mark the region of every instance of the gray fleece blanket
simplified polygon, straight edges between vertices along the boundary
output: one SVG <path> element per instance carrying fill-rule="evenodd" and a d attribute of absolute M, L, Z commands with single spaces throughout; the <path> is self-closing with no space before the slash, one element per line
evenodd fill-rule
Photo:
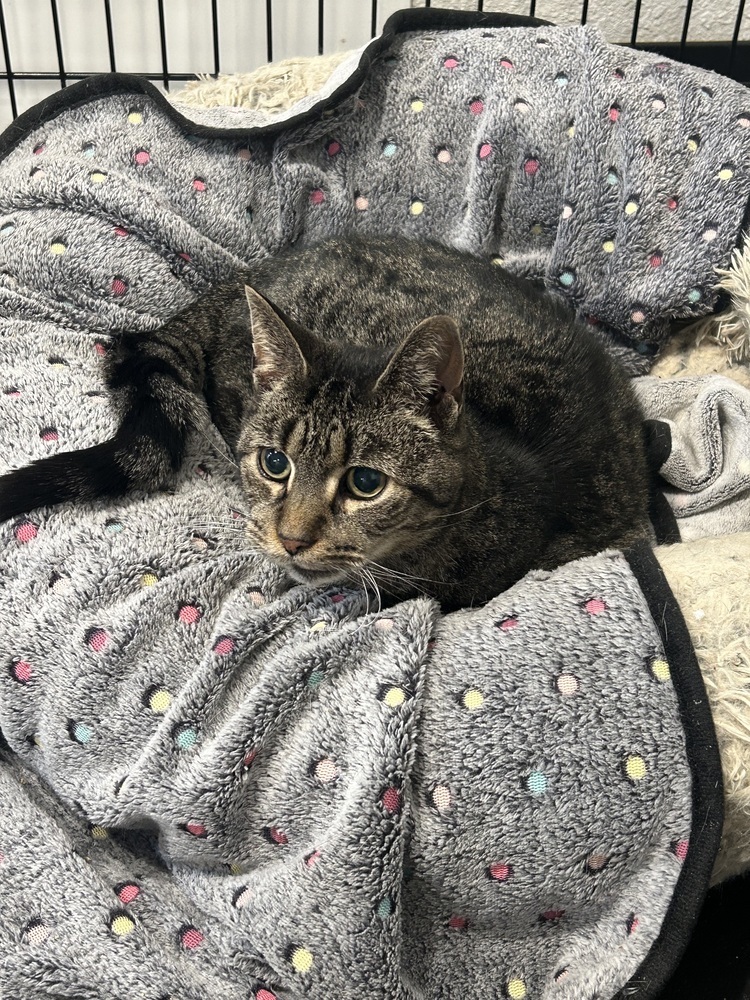
<path fill-rule="evenodd" d="M 683 948 L 707 884 L 721 826 L 721 778 L 710 714 L 683 622 L 649 552 L 608 553 L 527 578 L 487 605 L 444 617 L 424 598 L 379 612 L 357 590 L 291 588 L 243 539 L 243 500 L 222 443 L 208 426 L 197 436 L 174 491 L 110 504 L 40 510 L 0 527 L 0 786 L 0 994 L 12 998 L 311 1000 L 587 1000 L 656 994 Z M 112 434 L 117 417 L 101 381 L 100 358 L 117 331 L 152 329 L 208 286 L 259 255 L 350 228 L 407 232 L 503 257 L 505 265 L 543 278 L 620 332 L 620 353 L 637 370 L 673 316 L 696 314 L 712 304 L 711 270 L 737 239 L 748 184 L 739 88 L 730 82 L 605 45 L 592 31 L 513 26 L 441 16 L 395 20 L 352 79 L 307 116 L 253 132 L 229 111 L 198 115 L 212 130 L 181 119 L 144 82 L 127 77 L 90 80 L 28 114 L 3 137 L 0 233 L 0 463 L 3 472 L 52 451 L 92 445 Z M 662 263 L 636 260 L 657 231 Z M 715 177 L 719 152 L 734 163 L 732 178 Z M 698 148 L 681 145 L 699 123 Z M 711 222 L 716 236 L 687 237 Z"/>

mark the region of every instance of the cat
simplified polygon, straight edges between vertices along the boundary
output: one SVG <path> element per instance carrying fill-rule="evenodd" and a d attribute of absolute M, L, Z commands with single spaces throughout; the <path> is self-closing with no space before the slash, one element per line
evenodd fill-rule
<path fill-rule="evenodd" d="M 0 478 L 0 519 L 7 519 L 39 506 L 125 495 L 131 489 L 153 491 L 168 485 L 181 465 L 189 433 L 205 420 L 205 406 L 236 458 L 249 511 L 246 530 L 250 542 L 283 568 L 295 582 L 322 586 L 345 581 L 365 582 L 391 600 L 426 592 L 447 610 L 484 603 L 534 568 L 547 569 L 609 547 L 625 548 L 647 532 L 648 478 L 641 414 L 627 378 L 592 331 L 575 320 L 566 306 L 490 262 L 440 246 L 399 238 L 332 238 L 250 266 L 245 282 L 216 287 L 153 333 L 123 334 L 107 362 L 109 387 L 126 395 L 120 426 L 113 439 L 87 449 L 48 457 Z"/>

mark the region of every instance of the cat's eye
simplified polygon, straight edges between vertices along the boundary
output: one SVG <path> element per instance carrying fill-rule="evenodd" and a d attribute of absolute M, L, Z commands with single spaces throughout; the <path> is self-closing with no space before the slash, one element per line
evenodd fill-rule
<path fill-rule="evenodd" d="M 344 478 L 347 491 L 353 496 L 359 499 L 372 499 L 383 491 L 387 482 L 387 476 L 381 471 L 366 467 L 351 467 Z"/>
<path fill-rule="evenodd" d="M 282 481 L 287 479 L 291 472 L 291 463 L 288 458 L 283 452 L 269 448 L 260 448 L 258 456 L 258 461 L 261 472 L 269 478 L 278 481 Z"/>

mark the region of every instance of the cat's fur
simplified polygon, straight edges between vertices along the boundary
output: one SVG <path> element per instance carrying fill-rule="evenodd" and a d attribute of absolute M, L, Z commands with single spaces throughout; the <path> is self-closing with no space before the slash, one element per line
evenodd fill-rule
<path fill-rule="evenodd" d="M 167 484 L 181 464 L 189 431 L 201 422 L 202 399 L 239 461 L 249 512 L 250 540 L 287 568 L 293 578 L 320 584 L 372 574 L 384 592 L 398 597 L 425 590 L 450 608 L 488 600 L 535 567 L 546 568 L 609 547 L 626 547 L 646 531 L 648 492 L 641 415 L 627 380 L 590 330 L 576 323 L 565 308 L 491 264 L 441 247 L 391 239 L 336 239 L 253 266 L 247 280 L 273 304 L 239 284 L 217 288 L 152 334 L 125 335 L 109 360 L 109 385 L 126 391 L 122 422 L 115 439 L 82 451 L 56 455 L 0 478 L 0 518 L 5 519 L 41 505 L 125 494 L 131 488 L 154 490 Z M 351 465 L 380 469 L 390 477 L 387 488 L 373 500 L 353 499 L 341 482 Z M 265 479 L 258 466 L 259 447 L 282 450 L 295 466 L 285 485 Z M 289 553 L 279 537 L 301 541 L 297 553 Z"/>

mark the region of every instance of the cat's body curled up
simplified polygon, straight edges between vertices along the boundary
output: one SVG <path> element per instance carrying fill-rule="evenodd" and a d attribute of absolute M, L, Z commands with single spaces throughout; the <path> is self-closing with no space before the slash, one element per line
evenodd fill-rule
<path fill-rule="evenodd" d="M 449 609 L 487 601 L 534 567 L 545 568 L 609 547 L 627 547 L 646 531 L 648 491 L 641 415 L 628 381 L 591 331 L 574 322 L 568 310 L 490 263 L 437 246 L 398 239 L 337 238 L 251 266 L 244 284 L 217 287 L 154 333 L 123 336 L 108 360 L 110 387 L 123 391 L 123 418 L 116 437 L 94 448 L 53 456 L 0 478 L 0 518 L 7 519 L 37 506 L 161 488 L 182 462 L 187 437 L 205 413 L 202 400 L 237 458 L 249 511 L 247 530 L 252 544 L 283 565 L 294 580 L 318 584 L 363 579 L 395 598 L 426 591 Z"/>

